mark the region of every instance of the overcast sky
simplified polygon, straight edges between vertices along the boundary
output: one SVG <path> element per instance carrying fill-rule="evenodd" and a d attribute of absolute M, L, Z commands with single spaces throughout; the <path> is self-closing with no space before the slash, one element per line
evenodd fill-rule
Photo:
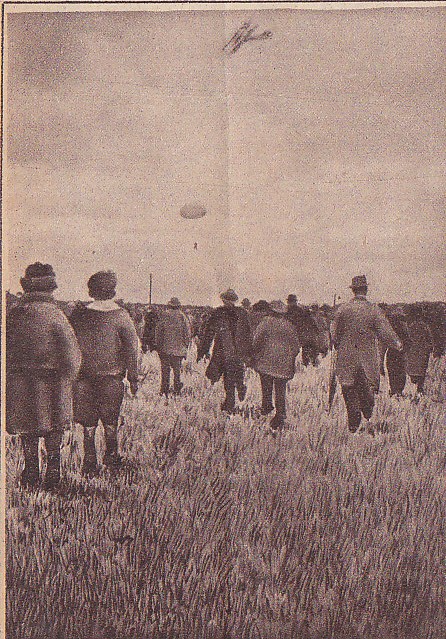
<path fill-rule="evenodd" d="M 283 298 L 292 291 L 304 302 L 331 300 L 335 290 L 346 299 L 352 275 L 367 274 L 373 299 L 392 301 L 445 298 L 445 83 L 446 11 L 442 8 L 327 11 L 303 10 L 61 13 L 7 14 L 6 175 L 4 212 L 7 228 L 8 271 L 5 286 L 16 292 L 26 264 L 38 260 L 52 263 L 58 276 L 60 299 L 87 298 L 85 282 L 93 271 L 110 267 L 118 273 L 120 298 L 147 302 L 149 272 L 154 274 L 154 302 L 164 302 L 174 294 L 185 303 L 215 303 L 217 293 L 230 286 L 253 300 Z M 221 49 L 234 32 L 246 19 L 274 34 L 270 40 L 246 43 L 232 56 Z M 178 215 L 181 207 L 192 200 L 204 204 L 209 212 L 202 220 L 186 221 Z"/>

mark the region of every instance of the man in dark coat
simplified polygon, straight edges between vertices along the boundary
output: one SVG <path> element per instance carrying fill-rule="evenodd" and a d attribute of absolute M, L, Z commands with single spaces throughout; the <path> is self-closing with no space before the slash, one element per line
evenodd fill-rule
<path fill-rule="evenodd" d="M 160 358 L 161 366 L 161 384 L 160 395 L 168 396 L 170 388 L 170 371 L 173 370 L 174 382 L 174 394 L 179 395 L 183 385 L 181 382 L 181 362 L 186 357 L 191 340 L 191 328 L 189 320 L 185 314 L 181 309 L 181 304 L 177 297 L 173 297 L 168 303 L 168 308 L 160 314 L 156 325 L 155 334 L 156 349 Z"/>
<path fill-rule="evenodd" d="M 434 341 L 433 336 L 428 324 L 425 320 L 422 306 L 418 304 L 414 304 L 410 309 L 410 313 L 408 325 L 408 330 L 410 337 L 410 342 L 407 354 L 407 371 L 412 382 L 417 385 L 417 393 L 424 394 L 424 387 L 430 356 L 434 349 Z"/>
<path fill-rule="evenodd" d="M 60 448 L 64 430 L 70 427 L 72 418 L 72 384 L 78 372 L 81 361 L 81 355 L 75 335 L 63 311 L 58 308 L 52 294 L 57 287 L 55 275 L 51 265 L 38 262 L 27 267 L 21 284 L 25 293 L 18 304 L 8 313 L 6 325 L 7 352 L 6 391 L 6 428 L 8 433 L 20 435 L 26 463 L 21 478 L 21 484 L 26 487 L 37 487 L 39 480 L 39 462 L 38 447 L 39 437 L 44 437 L 47 454 L 47 468 L 42 487 L 49 489 L 56 487 L 60 480 Z"/>
<path fill-rule="evenodd" d="M 379 391 L 380 360 L 378 346 L 380 340 L 387 346 L 399 351 L 403 350 L 403 345 L 378 306 L 369 302 L 366 298 L 368 290 L 367 280 L 365 275 L 353 277 L 351 288 L 354 294 L 353 300 L 345 304 L 340 305 L 336 312 L 331 329 L 333 343 L 337 351 L 336 373 L 341 385 L 347 410 L 349 430 L 354 433 L 358 430 L 363 416 L 369 420 L 372 414 L 375 400 L 374 395 Z"/>
<path fill-rule="evenodd" d="M 117 430 L 121 407 L 124 395 L 124 385 L 123 381 L 126 375 L 132 394 L 136 393 L 138 386 L 137 368 L 138 356 L 138 338 L 134 324 L 128 312 L 113 301 L 116 293 L 117 277 L 112 271 L 101 271 L 91 276 L 88 282 L 89 295 L 95 300 L 87 307 L 81 305 L 72 313 L 70 320 L 76 334 L 82 354 L 82 365 L 78 380 L 75 385 L 74 402 L 74 420 L 84 427 L 84 450 L 83 473 L 87 475 L 95 475 L 98 471 L 95 443 L 96 428 L 100 419 L 104 428 L 106 448 L 104 459 L 104 465 L 110 468 L 117 468 L 122 460 L 118 453 Z"/>
<path fill-rule="evenodd" d="M 221 407 L 225 412 L 234 413 L 235 409 L 235 390 L 242 402 L 246 394 L 246 387 L 244 383 L 244 365 L 251 362 L 252 352 L 252 337 L 247 311 L 235 305 L 238 300 L 238 296 L 231 288 L 221 295 L 223 306 L 214 309 L 207 320 L 203 333 L 198 344 L 197 361 L 208 355 L 212 342 L 214 342 L 212 356 L 206 372 L 208 378 L 215 384 L 223 376 L 226 397 Z"/>
<path fill-rule="evenodd" d="M 402 351 L 392 348 L 387 348 L 386 363 L 389 380 L 390 396 L 401 396 L 403 392 L 406 382 L 406 357 L 410 342 L 406 315 L 402 309 L 398 307 L 392 307 L 381 303 L 380 307 L 384 312 L 390 324 L 404 346 Z M 379 350 L 385 352 L 385 346 Z"/>
<path fill-rule="evenodd" d="M 290 294 L 287 298 L 287 317 L 294 325 L 298 333 L 299 339 L 302 346 L 302 360 L 304 365 L 307 366 L 317 360 L 319 349 L 319 341 L 318 337 L 319 331 L 317 324 L 308 309 L 298 304 L 296 294 Z"/>

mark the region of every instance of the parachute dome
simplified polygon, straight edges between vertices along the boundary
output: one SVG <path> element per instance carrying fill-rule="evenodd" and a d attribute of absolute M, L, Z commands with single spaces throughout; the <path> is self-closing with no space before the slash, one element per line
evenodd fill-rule
<path fill-rule="evenodd" d="M 204 217 L 207 213 L 206 209 L 203 205 L 196 203 L 190 203 L 192 204 L 187 204 L 180 209 L 180 214 L 182 218 L 189 219 L 198 219 Z"/>

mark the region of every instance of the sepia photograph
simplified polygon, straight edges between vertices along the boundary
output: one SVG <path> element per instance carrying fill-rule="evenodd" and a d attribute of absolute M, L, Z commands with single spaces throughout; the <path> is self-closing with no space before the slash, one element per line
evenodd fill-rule
<path fill-rule="evenodd" d="M 444 639 L 446 635 L 446 100 L 446 2 L 307 2 L 2 3 L 2 367 L 3 635 L 7 639 Z"/>

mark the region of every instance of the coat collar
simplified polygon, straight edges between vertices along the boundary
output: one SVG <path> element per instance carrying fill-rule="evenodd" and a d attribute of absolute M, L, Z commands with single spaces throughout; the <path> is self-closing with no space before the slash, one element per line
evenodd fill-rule
<path fill-rule="evenodd" d="M 120 309 L 119 305 L 113 300 L 95 300 L 86 307 L 91 310 L 100 311 L 114 311 Z"/>
<path fill-rule="evenodd" d="M 53 296 L 51 292 L 45 291 L 47 292 L 41 291 L 31 291 L 33 292 L 28 292 L 23 295 L 21 299 L 21 303 L 40 302 L 44 302 L 56 304 L 56 301 Z"/>
<path fill-rule="evenodd" d="M 367 301 L 367 297 L 365 295 L 359 294 L 357 296 L 356 294 L 352 301 Z"/>

